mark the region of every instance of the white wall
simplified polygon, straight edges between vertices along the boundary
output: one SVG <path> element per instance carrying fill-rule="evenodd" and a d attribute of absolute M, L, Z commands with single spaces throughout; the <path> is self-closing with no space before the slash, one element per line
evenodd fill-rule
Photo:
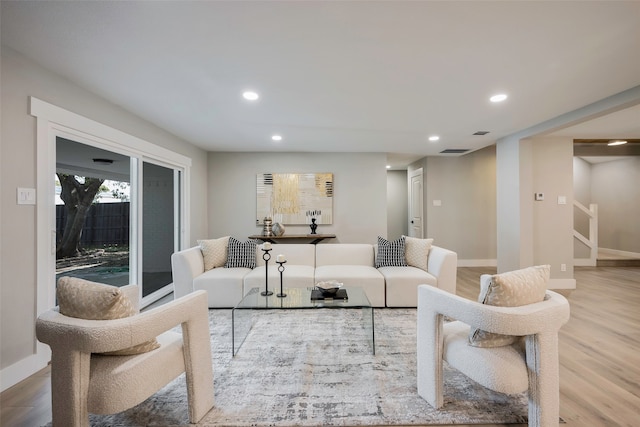
<path fill-rule="evenodd" d="M 460 265 L 496 265 L 496 185 L 495 146 L 491 146 L 466 155 L 457 157 L 427 157 L 426 178 L 426 196 L 424 202 L 424 210 L 426 214 L 426 236 L 434 238 L 434 244 L 448 248 L 456 248 Z M 434 206 L 433 200 L 440 200 L 440 206 Z"/>
<path fill-rule="evenodd" d="M 378 235 L 387 236 L 387 201 L 386 192 L 387 184 L 386 155 L 377 153 L 268 153 L 216 152 L 208 154 L 208 208 L 209 234 L 197 238 L 214 238 L 227 235 L 231 235 L 242 240 L 253 234 L 261 234 L 262 226 L 256 226 L 256 175 L 260 173 L 311 173 L 332 172 L 334 177 L 333 225 L 319 225 L 317 232 L 337 234 L 335 242 L 350 243 L 375 243 Z M 308 234 L 310 230 L 308 226 L 286 225 L 286 234 Z"/>
<path fill-rule="evenodd" d="M 409 166 L 408 173 L 423 167 L 424 175 L 424 193 L 423 197 L 424 209 L 425 238 L 434 238 L 434 244 L 457 252 L 460 266 L 489 266 L 496 265 L 497 248 L 496 227 L 496 156 L 495 145 L 462 156 L 452 157 L 432 156 L 423 158 Z M 433 200 L 440 200 L 441 206 L 434 206 Z"/>
<path fill-rule="evenodd" d="M 533 156 L 533 188 L 534 192 L 543 192 L 545 196 L 544 201 L 534 201 L 533 205 L 534 265 L 551 264 L 551 279 L 573 279 L 574 256 L 573 233 L 573 139 L 565 138 L 532 138 Z M 559 197 L 565 197 L 565 204 L 560 204 Z M 561 271 L 561 264 L 566 264 L 566 271 Z M 527 197 L 534 199 L 533 192 Z"/>
<path fill-rule="evenodd" d="M 1 214 L 0 309 L 1 336 L 0 349 L 0 367 L 2 371 L 2 388 L 6 379 L 18 364 L 35 353 L 35 336 L 34 332 L 36 289 L 36 206 L 16 204 L 16 187 L 36 188 L 36 119 L 28 114 L 28 97 L 33 96 L 63 108 L 189 157 L 193 160 L 191 171 L 191 224 L 192 236 L 206 234 L 207 220 L 203 214 L 206 210 L 206 153 L 168 133 L 43 68 L 7 47 L 2 46 L 1 78 L 2 130 L 0 185 Z"/>
<path fill-rule="evenodd" d="M 509 138 L 499 141 L 496 145 L 496 170 L 497 190 L 496 199 L 497 208 L 496 212 L 497 226 L 497 271 L 502 272 L 517 269 L 522 265 L 530 262 L 526 247 L 530 246 L 530 242 L 523 242 L 528 240 L 526 230 L 530 228 L 530 217 L 522 214 L 523 208 L 521 204 L 521 181 L 525 181 L 527 177 L 521 174 L 520 167 L 523 148 L 518 138 Z"/>
<path fill-rule="evenodd" d="M 599 221 L 599 227 L 598 237 L 599 247 L 625 252 L 640 253 L 640 157 L 636 156 L 624 159 L 596 164 L 592 165 L 591 186 L 592 203 L 598 204 Z"/>
<path fill-rule="evenodd" d="M 591 164 L 584 160 L 578 157 L 573 157 L 573 174 L 574 200 L 575 200 L 588 208 L 592 202 L 591 193 Z M 588 236 L 589 224 L 588 217 L 585 215 L 574 214 L 574 228 L 584 235 Z"/>
<path fill-rule="evenodd" d="M 572 138 L 540 138 L 520 139 L 514 137 L 499 141 L 497 145 L 498 211 L 498 272 L 517 269 L 533 265 L 551 264 L 551 288 L 576 288 L 573 276 L 573 144 Z M 534 201 L 535 192 L 544 193 L 544 201 Z M 565 196 L 566 204 L 558 204 L 558 196 Z M 566 271 L 561 271 L 561 264 L 565 265 Z"/>
<path fill-rule="evenodd" d="M 399 170 L 397 171 L 387 171 L 387 238 L 390 240 L 398 239 L 400 236 L 408 234 L 408 219 L 409 221 L 408 204 L 407 170 Z"/>
<path fill-rule="evenodd" d="M 573 172 L 574 200 L 580 203 L 588 209 L 591 202 L 591 164 L 584 160 L 578 157 L 573 157 Z M 589 217 L 581 210 L 574 207 L 574 229 L 586 237 L 589 238 Z M 590 249 L 580 241 L 574 238 L 574 258 L 590 258 Z"/>

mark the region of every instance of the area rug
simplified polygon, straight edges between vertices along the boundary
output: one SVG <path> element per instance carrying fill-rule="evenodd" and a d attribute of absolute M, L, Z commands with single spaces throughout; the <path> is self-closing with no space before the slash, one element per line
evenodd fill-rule
<path fill-rule="evenodd" d="M 231 310 L 209 310 L 214 372 L 215 406 L 197 425 L 202 427 L 215 426 L 321 426 L 483 424 L 487 423 L 510 424 L 527 422 L 527 400 L 525 395 L 504 395 L 486 389 L 449 367 L 445 367 L 445 404 L 439 411 L 418 396 L 416 386 L 416 309 L 375 309 L 375 329 L 376 355 L 372 355 L 366 332 L 362 326 L 362 312 L 358 310 L 320 310 L 255 311 L 253 327 L 236 356 L 232 358 L 231 343 Z M 91 426 L 188 426 L 185 382 L 182 375 L 148 400 L 130 410 L 114 415 L 104 416 L 90 415 Z"/>

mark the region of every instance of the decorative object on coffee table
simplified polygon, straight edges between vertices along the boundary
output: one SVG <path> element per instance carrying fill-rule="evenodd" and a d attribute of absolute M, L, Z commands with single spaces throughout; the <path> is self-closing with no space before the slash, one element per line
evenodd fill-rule
<path fill-rule="evenodd" d="M 283 278 L 284 264 L 287 262 L 284 255 L 283 254 L 279 254 L 276 259 L 276 262 L 280 265 L 278 266 L 278 270 L 280 273 L 280 293 L 277 294 L 277 298 L 278 297 L 282 298 L 287 296 L 283 291 Z"/>
<path fill-rule="evenodd" d="M 335 280 L 331 280 L 329 281 L 324 281 L 316 283 L 316 288 L 317 288 L 322 292 L 326 294 L 335 294 L 343 285 L 344 284 Z"/>
<path fill-rule="evenodd" d="M 265 262 L 265 291 L 261 292 L 261 295 L 266 296 L 273 295 L 273 292 L 268 290 L 268 264 L 271 257 L 269 252 L 273 249 L 270 242 L 264 242 L 261 249 L 263 252 L 263 259 Z"/>
<path fill-rule="evenodd" d="M 311 297 L 312 300 L 337 299 L 347 299 L 348 297 L 345 289 L 343 289 L 343 283 L 339 282 L 335 280 L 317 282 L 315 288 L 312 292 Z"/>

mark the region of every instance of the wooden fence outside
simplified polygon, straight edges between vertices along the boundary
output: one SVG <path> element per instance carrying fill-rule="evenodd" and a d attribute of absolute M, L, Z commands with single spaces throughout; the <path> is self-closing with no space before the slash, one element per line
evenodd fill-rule
<path fill-rule="evenodd" d="M 90 247 L 116 245 L 121 245 L 126 246 L 129 244 L 130 206 L 130 202 L 121 202 L 117 203 L 105 203 L 93 204 L 89 210 L 84 225 L 80 242 L 81 247 Z M 67 211 L 64 205 L 56 205 L 56 222 L 57 240 L 60 241 L 62 237 L 67 217 Z"/>

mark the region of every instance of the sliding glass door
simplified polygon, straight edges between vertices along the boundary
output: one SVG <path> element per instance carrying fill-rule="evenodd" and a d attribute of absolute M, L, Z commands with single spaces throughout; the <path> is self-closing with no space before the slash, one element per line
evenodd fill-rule
<path fill-rule="evenodd" d="M 180 174 L 178 170 L 144 161 L 142 172 L 142 279 L 143 298 L 160 291 L 166 286 L 172 284 L 171 263 L 171 254 L 178 249 L 179 233 L 179 213 L 180 209 L 179 184 Z"/>
<path fill-rule="evenodd" d="M 56 190 L 56 280 L 64 275 L 119 286 L 135 283 L 141 284 L 142 305 L 146 306 L 172 292 L 171 254 L 180 249 L 182 168 L 141 156 L 121 154 L 101 146 L 58 137 L 56 141 L 56 172 L 54 177 Z"/>

